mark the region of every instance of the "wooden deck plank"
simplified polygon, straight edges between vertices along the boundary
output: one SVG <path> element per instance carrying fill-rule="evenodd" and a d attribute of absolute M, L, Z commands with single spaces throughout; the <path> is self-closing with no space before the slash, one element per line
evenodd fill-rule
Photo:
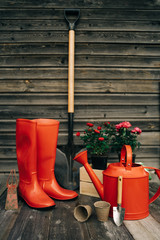
<path fill-rule="evenodd" d="M 9 240 L 21 239 L 26 240 L 31 239 L 35 240 L 38 239 L 48 239 L 49 229 L 49 224 L 51 212 L 52 211 L 51 209 L 47 210 L 31 209 L 25 202 L 19 214 L 13 227 L 10 232 L 8 239 Z"/>
<path fill-rule="evenodd" d="M 135 240 L 143 240 L 141 239 L 150 240 L 158 240 L 160 235 L 160 223 L 158 223 L 150 214 L 148 217 L 140 220 L 134 221 L 136 220 L 130 221 L 124 221 L 124 223 L 125 225 L 133 236 Z"/>
<path fill-rule="evenodd" d="M 159 223 L 160 223 L 160 198 L 158 197 L 154 202 L 149 205 L 149 211 L 152 217 Z M 155 194 L 158 189 L 159 185 L 158 184 L 158 179 L 156 184 L 156 182 L 151 182 L 149 186 L 149 196 L 150 198 Z"/>
<path fill-rule="evenodd" d="M 1 196 L 3 192 L 4 192 L 6 188 L 6 184 L 7 178 L 9 176 L 2 174 L 0 174 L 0 196 Z"/>
<path fill-rule="evenodd" d="M 49 239 L 56 239 L 60 240 L 67 239 L 81 240 L 85 239 L 87 240 L 89 239 L 88 232 L 86 228 L 85 224 L 82 224 L 75 220 L 73 216 L 73 211 L 77 201 L 72 200 L 70 201 L 64 202 L 60 202 L 56 201 L 57 206 L 56 207 L 54 211 L 53 210 L 52 215 L 50 223 L 50 230 Z"/>
<path fill-rule="evenodd" d="M 148 231 L 149 232 L 152 234 L 153 238 L 158 240 L 160 236 L 160 223 L 158 223 L 150 214 L 147 218 L 139 220 L 140 222 Z"/>
<path fill-rule="evenodd" d="M 6 196 L 7 191 L 3 192 L 3 195 L 1 190 L 0 197 L 0 240 L 7 240 L 11 230 L 14 225 L 17 218 L 18 217 L 22 207 L 23 203 L 21 202 L 19 202 L 19 206 L 17 211 L 7 210 L 6 212 L 5 208 Z M 2 188 L 4 189 L 5 188 L 6 190 L 6 187 Z"/>

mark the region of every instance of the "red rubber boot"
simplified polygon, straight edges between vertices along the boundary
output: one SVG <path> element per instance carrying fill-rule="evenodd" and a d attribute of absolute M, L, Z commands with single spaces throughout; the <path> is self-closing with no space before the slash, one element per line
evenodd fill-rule
<path fill-rule="evenodd" d="M 65 200 L 72 199 L 78 196 L 78 195 L 75 191 L 65 189 L 59 186 L 55 177 L 54 170 L 56 155 L 56 151 L 58 135 L 59 125 L 59 121 L 55 120 L 47 119 L 36 119 L 37 123 L 37 135 L 38 157 L 38 180 L 40 185 L 45 192 L 51 197 L 60 200 Z"/>
<path fill-rule="evenodd" d="M 41 208 L 50 207 L 55 205 L 54 201 L 43 191 L 38 182 L 37 175 L 37 123 L 34 121 L 23 119 L 17 119 L 16 124 L 16 144 L 17 160 L 19 172 L 19 194 L 26 202 L 30 207 L 37 208 Z"/>

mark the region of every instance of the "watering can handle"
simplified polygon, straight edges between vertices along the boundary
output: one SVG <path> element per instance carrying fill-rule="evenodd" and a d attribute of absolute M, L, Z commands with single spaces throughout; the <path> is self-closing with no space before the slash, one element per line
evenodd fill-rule
<path fill-rule="evenodd" d="M 156 200 L 160 195 L 160 185 L 157 191 L 154 196 L 150 199 L 149 200 L 149 204 Z M 150 169 L 156 170 L 155 171 L 156 173 L 159 179 L 160 179 L 160 169 L 159 169 L 152 167 L 146 167 L 145 165 L 144 169 L 147 169 L 145 168 Z"/>
<path fill-rule="evenodd" d="M 132 149 L 130 145 L 124 145 L 121 150 L 120 163 L 121 166 L 123 166 L 123 163 L 126 163 L 126 170 L 131 170 L 132 164 Z"/>

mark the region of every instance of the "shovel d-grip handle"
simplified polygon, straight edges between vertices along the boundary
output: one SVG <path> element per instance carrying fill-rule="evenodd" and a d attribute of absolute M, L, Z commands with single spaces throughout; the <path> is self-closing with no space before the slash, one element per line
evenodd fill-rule
<path fill-rule="evenodd" d="M 124 145 L 121 150 L 120 163 L 121 166 L 123 166 L 123 163 L 126 163 L 126 170 L 131 170 L 132 164 L 132 149 L 130 145 Z"/>
<path fill-rule="evenodd" d="M 75 27 L 78 20 L 80 16 L 80 9 L 65 9 L 64 12 L 64 16 L 69 25 L 69 30 L 75 30 Z M 70 15 L 75 16 L 75 21 L 74 19 L 71 23 L 71 19 L 70 21 L 68 17 Z"/>
<path fill-rule="evenodd" d="M 160 185 L 157 191 L 151 199 L 149 199 L 149 204 L 156 200 L 160 195 Z M 160 169 L 158 169 L 153 167 L 149 167 L 143 166 L 144 169 L 148 168 L 146 169 L 151 169 L 155 170 L 155 172 L 160 180 Z"/>

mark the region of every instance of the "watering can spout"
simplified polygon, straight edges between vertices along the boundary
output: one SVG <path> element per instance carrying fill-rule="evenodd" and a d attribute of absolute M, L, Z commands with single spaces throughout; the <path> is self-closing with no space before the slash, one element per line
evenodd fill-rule
<path fill-rule="evenodd" d="M 104 200 L 104 188 L 102 184 L 96 175 L 91 167 L 88 162 L 87 151 L 86 149 L 85 151 L 81 152 L 74 157 L 76 158 L 72 159 L 80 163 L 84 166 L 94 185 L 98 193 L 102 200 Z"/>

